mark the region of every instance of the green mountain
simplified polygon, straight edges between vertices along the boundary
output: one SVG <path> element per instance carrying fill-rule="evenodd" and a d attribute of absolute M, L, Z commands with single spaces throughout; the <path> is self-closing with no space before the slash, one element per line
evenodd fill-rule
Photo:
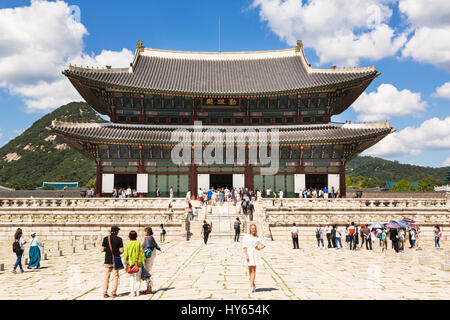
<path fill-rule="evenodd" d="M 42 181 L 50 181 L 79 182 L 79 186 L 84 186 L 89 180 L 95 176 L 95 163 L 67 145 L 58 137 L 52 134 L 49 128 L 53 120 L 72 122 L 105 122 L 88 104 L 81 102 L 74 102 L 63 106 L 44 116 L 24 132 L 0 149 L 0 185 L 21 189 L 32 189 L 42 185 Z"/>
<path fill-rule="evenodd" d="M 386 181 L 395 181 L 406 180 L 411 182 L 415 181 L 417 182 L 426 180 L 433 185 L 442 185 L 447 169 L 446 167 L 437 168 L 420 166 L 407 164 L 401 164 L 397 161 L 390 161 L 375 157 L 365 156 L 359 156 L 350 161 L 346 166 L 346 182 L 347 186 L 359 188 L 370 188 L 378 186 L 383 187 Z"/>

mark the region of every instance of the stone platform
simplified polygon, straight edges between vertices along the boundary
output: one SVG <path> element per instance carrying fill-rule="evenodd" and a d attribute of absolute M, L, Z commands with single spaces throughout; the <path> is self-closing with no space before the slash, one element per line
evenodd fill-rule
<path fill-rule="evenodd" d="M 183 199 L 153 198 L 122 199 L 102 198 L 66 198 L 44 199 L 23 198 L 21 199 L 0 199 L 0 240 L 10 240 L 18 227 L 23 228 L 25 235 L 36 231 L 43 240 L 68 240 L 74 237 L 97 237 L 108 231 L 111 226 L 117 225 L 126 233 L 133 229 L 151 226 L 157 231 L 161 223 L 165 225 L 168 238 L 179 239 L 186 238 L 187 201 Z M 420 240 L 428 241 L 433 239 L 433 226 L 439 225 L 443 234 L 441 241 L 449 241 L 450 215 L 450 195 L 444 198 L 432 199 L 401 199 L 397 198 L 369 199 L 283 199 L 282 204 L 276 199 L 260 199 L 254 203 L 254 221 L 258 226 L 259 233 L 272 240 L 287 240 L 289 236 L 289 229 L 295 222 L 300 229 L 300 240 L 314 240 L 314 230 L 317 225 L 336 224 L 343 230 L 344 226 L 354 222 L 359 225 L 399 220 L 405 217 L 412 218 L 421 229 Z M 204 206 L 199 209 L 198 221 L 205 219 L 213 224 L 212 238 L 232 239 L 234 221 L 238 216 L 244 222 L 245 218 L 239 205 L 235 206 L 231 203 L 209 207 Z M 200 237 L 199 230 L 200 223 L 192 223 L 194 239 Z M 168 207 L 171 202 L 174 213 L 169 215 Z M 246 230 L 248 223 L 243 223 L 242 228 Z"/>

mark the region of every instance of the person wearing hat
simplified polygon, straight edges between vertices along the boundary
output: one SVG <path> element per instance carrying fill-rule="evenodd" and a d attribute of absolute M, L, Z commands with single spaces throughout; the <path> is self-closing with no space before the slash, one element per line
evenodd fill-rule
<path fill-rule="evenodd" d="M 37 269 L 41 266 L 40 265 L 41 255 L 39 247 L 44 247 L 43 243 L 36 237 L 36 232 L 32 232 L 34 233 L 31 233 L 31 238 L 30 242 L 29 255 L 30 260 L 27 268 L 30 269 L 34 268 Z"/>
<path fill-rule="evenodd" d="M 104 263 L 105 269 L 105 275 L 103 289 L 103 294 L 104 298 L 109 298 L 108 292 L 109 282 L 111 273 L 113 274 L 112 291 L 112 296 L 113 298 L 117 297 L 117 292 L 119 276 L 119 270 L 124 266 L 115 266 L 113 256 L 118 257 L 124 252 L 123 240 L 118 235 L 120 228 L 114 225 L 111 229 L 111 235 L 104 238 L 102 243 L 101 252 L 105 252 L 105 259 Z"/>

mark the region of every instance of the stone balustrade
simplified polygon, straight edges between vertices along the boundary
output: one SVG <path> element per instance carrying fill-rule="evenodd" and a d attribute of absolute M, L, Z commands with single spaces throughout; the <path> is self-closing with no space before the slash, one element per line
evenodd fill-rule
<path fill-rule="evenodd" d="M 166 198 L 82 198 L 54 198 L 50 199 L 42 198 L 20 198 L 18 199 L 0 199 L 0 212 L 6 209 L 32 209 L 36 208 L 41 210 L 58 208 L 65 209 L 72 208 L 81 209 L 86 208 L 90 210 L 97 210 L 112 209 L 116 210 L 125 209 L 159 209 L 163 208 L 167 209 L 171 202 L 174 209 L 186 207 L 186 200 L 179 198 L 174 199 Z"/>
<path fill-rule="evenodd" d="M 275 205 L 273 205 L 273 200 L 263 199 L 265 209 L 264 212 L 265 218 L 271 225 L 296 223 L 307 225 L 331 223 L 346 224 L 351 222 L 360 223 L 385 222 L 392 220 L 400 220 L 404 217 L 412 218 L 419 225 L 450 225 L 450 203 L 449 198 L 437 199 L 389 199 L 284 199 L 281 207 L 278 199 L 275 200 Z"/>
<path fill-rule="evenodd" d="M 400 198 L 335 198 L 331 199 L 323 198 L 314 198 L 282 199 L 283 206 L 280 206 L 280 199 L 263 199 L 262 201 L 267 209 L 286 210 L 307 209 L 305 210 L 312 209 L 316 210 L 323 209 L 349 210 L 372 209 L 384 209 L 388 210 L 405 208 L 410 209 L 433 210 L 438 209 L 445 209 L 450 210 L 450 198 L 445 198 L 436 199 Z"/>
<path fill-rule="evenodd" d="M 19 199 L 0 199 L 0 240 L 10 239 L 17 227 L 23 228 L 25 234 L 32 231 L 37 232 L 42 239 L 52 239 L 61 240 L 77 236 L 104 235 L 108 234 L 109 228 L 114 225 L 119 226 L 124 232 L 149 226 L 156 228 L 163 223 L 170 231 L 170 237 L 178 236 L 181 223 L 185 219 L 187 204 L 185 199 L 156 198 L 152 199 L 148 198 L 115 199 L 111 198 L 56 198 L 52 199 L 38 198 L 21 198 Z M 170 202 L 174 210 L 173 214 L 169 215 L 168 208 Z"/>

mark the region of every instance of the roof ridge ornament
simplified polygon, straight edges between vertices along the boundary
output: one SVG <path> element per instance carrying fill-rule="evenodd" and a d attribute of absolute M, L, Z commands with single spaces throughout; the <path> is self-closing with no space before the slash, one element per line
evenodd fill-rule
<path fill-rule="evenodd" d="M 303 45 L 302 40 L 297 40 L 295 50 L 295 52 L 300 52 L 301 50 L 302 48 L 303 50 Z"/>
<path fill-rule="evenodd" d="M 143 44 L 143 41 L 142 40 L 138 40 L 137 43 L 136 48 L 138 52 L 143 52 L 145 48 Z"/>

